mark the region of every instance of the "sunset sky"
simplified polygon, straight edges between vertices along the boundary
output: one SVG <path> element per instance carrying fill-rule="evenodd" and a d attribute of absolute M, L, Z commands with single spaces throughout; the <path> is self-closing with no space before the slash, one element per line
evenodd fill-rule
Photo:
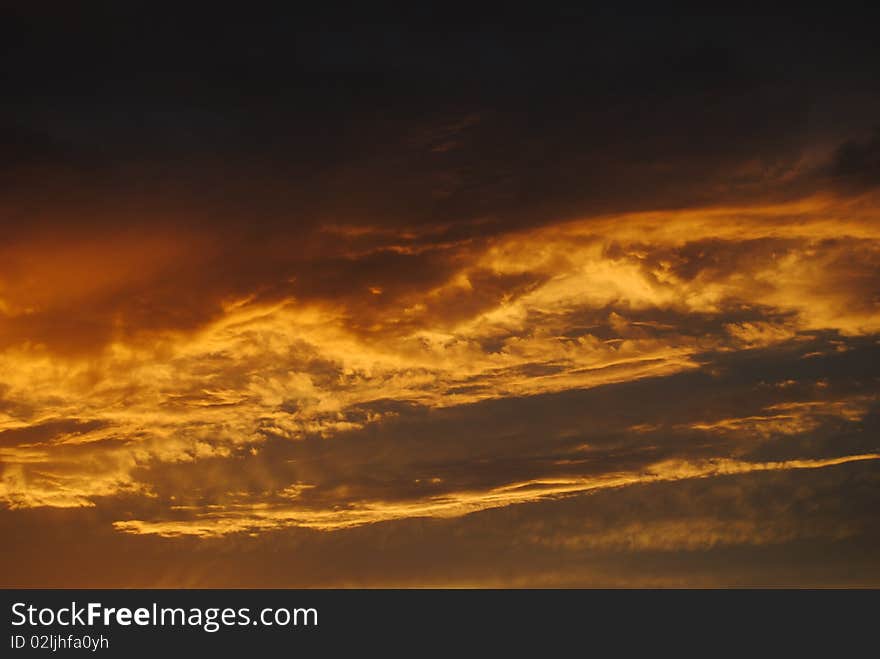
<path fill-rule="evenodd" d="M 617 586 L 880 586 L 880 50 L 875 19 L 818 15 L 776 17 L 510 13 L 482 21 L 424 10 L 398 16 L 280 16 L 269 13 L 165 12 L 149 2 L 88 12 L 72 3 L 16 3 L 0 11 L 0 568 L 2 586 L 158 587 Z"/>

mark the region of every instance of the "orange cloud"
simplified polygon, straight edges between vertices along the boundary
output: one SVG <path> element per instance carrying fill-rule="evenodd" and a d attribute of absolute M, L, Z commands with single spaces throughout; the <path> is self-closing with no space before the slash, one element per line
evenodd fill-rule
<path fill-rule="evenodd" d="M 509 233 L 484 241 L 447 242 L 437 275 L 394 285 L 360 281 L 352 292 L 322 296 L 297 289 L 295 273 L 283 292 L 215 290 L 212 311 L 193 324 L 132 326 L 128 300 L 99 322 L 111 322 L 103 344 L 86 352 L 58 353 L 49 341 L 8 339 L 0 355 L 0 432 L 33 428 L 72 419 L 91 428 L 5 447 L 1 499 L 8 507 L 90 506 L 103 497 L 152 494 L 146 472 L 149 466 L 228 459 L 241 450 L 259 452 L 270 436 L 291 441 L 317 436 L 328 439 L 381 424 L 397 414 L 383 400 L 437 410 L 489 401 L 551 394 L 713 368 L 709 356 L 812 340 L 815 331 L 865 337 L 880 329 L 876 298 L 880 237 L 867 202 L 816 197 L 788 204 L 602 216 Z M 153 236 L 73 242 L 66 246 L 9 248 L 0 296 L 8 324 L 35 314 L 70 314 L 114 298 L 123 290 L 156 302 L 150 293 L 200 241 Z M 409 516 L 456 514 L 543 497 L 655 479 L 689 478 L 761 467 L 721 461 L 697 467 L 688 462 L 662 466 L 663 475 L 618 475 L 500 490 L 488 489 L 399 504 L 355 504 L 343 510 L 308 511 L 250 504 L 179 524 L 204 535 L 290 523 L 325 529 Z M 861 403 L 843 401 L 818 408 L 805 401 L 770 406 L 760 414 L 693 422 L 688 427 L 701 431 L 803 434 L 815 428 L 824 413 L 858 421 L 865 412 Z M 345 240 L 408 238 L 406 234 L 388 235 L 340 229 L 336 254 L 345 254 Z M 375 258 L 375 249 L 343 255 L 347 268 Z M 153 522 L 117 523 L 121 530 L 148 530 Z M 797 468 L 796 459 L 767 468 Z M 156 522 L 161 529 L 178 528 L 175 522 Z"/>

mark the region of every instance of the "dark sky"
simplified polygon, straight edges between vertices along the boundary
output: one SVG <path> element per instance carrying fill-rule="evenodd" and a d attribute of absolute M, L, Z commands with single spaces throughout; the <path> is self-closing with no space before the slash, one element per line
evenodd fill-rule
<path fill-rule="evenodd" d="M 880 334 L 880 55 L 876 15 L 814 12 L 781 16 L 512 10 L 479 15 L 425 7 L 397 14 L 287 13 L 250 4 L 244 9 L 159 7 L 153 2 L 6 4 L 0 12 L 0 524 L 4 538 L 3 586 L 567 586 L 878 585 L 878 338 Z"/>

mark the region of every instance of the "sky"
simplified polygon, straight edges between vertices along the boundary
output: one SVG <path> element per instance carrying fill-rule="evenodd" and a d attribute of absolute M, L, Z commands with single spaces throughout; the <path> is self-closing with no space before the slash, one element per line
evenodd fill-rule
<path fill-rule="evenodd" d="M 880 587 L 880 49 L 874 16 L 807 14 L 776 16 L 524 12 L 482 17 L 424 8 L 397 15 L 282 15 L 259 8 L 165 11 L 148 2 L 57 4 L 5 2 L 0 14 L 0 523 L 0 585 L 30 587 Z"/>

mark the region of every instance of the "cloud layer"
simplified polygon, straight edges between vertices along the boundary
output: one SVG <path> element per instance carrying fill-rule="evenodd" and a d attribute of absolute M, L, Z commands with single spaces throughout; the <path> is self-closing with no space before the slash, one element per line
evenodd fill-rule
<path fill-rule="evenodd" d="M 460 29 L 451 43 L 432 34 L 405 44 L 310 29 L 241 54 L 258 76 L 237 76 L 221 46 L 205 61 L 167 25 L 169 52 L 147 55 L 139 32 L 127 57 L 131 78 L 98 68 L 97 45 L 80 50 L 82 88 L 104 81 L 91 98 L 73 93 L 21 37 L 9 46 L 33 74 L 10 73 L 14 102 L 0 112 L 0 214 L 0 526 L 9 538 L 3 585 L 369 585 L 878 585 L 877 527 L 880 240 L 876 115 L 880 100 L 867 63 L 877 44 L 854 30 L 844 47 L 832 38 L 794 63 L 769 32 L 706 20 L 703 41 L 684 26 L 665 26 L 681 39 L 658 43 L 646 23 L 633 22 L 627 46 L 582 28 L 531 40 L 500 32 L 481 40 Z M 57 105 L 31 82 L 39 72 L 65 100 Z M 22 26 L 45 20 L 64 42 L 56 20 L 22 12 Z M 790 39 L 807 44 L 818 37 L 805 27 Z M 376 26 L 366 36 L 402 34 L 397 28 Z M 849 62 L 852 77 L 841 81 L 836 58 Z M 126 572 L 123 556 L 133 556 L 144 569 Z M 269 35 L 260 22 L 241 29 Z"/>

